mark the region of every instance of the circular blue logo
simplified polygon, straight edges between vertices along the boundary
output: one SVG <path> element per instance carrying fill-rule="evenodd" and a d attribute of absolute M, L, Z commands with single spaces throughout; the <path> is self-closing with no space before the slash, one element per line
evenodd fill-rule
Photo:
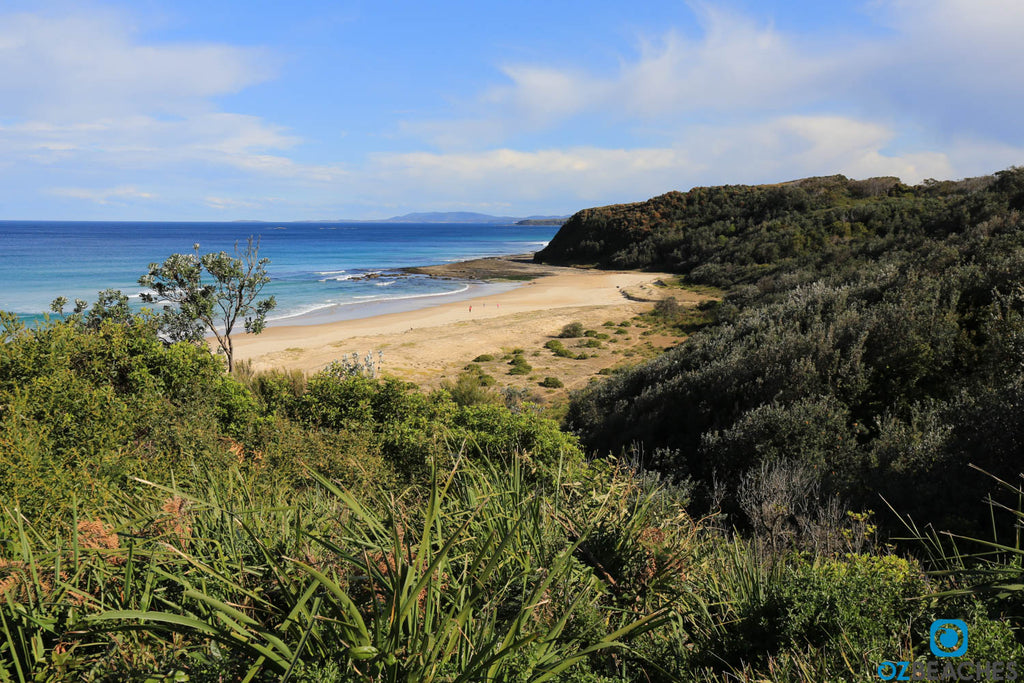
<path fill-rule="evenodd" d="M 952 657 L 960 657 L 966 654 L 968 646 L 968 629 L 966 623 L 959 619 L 940 619 L 933 622 L 930 629 L 930 644 L 931 652 L 937 657 L 947 658 Z"/>

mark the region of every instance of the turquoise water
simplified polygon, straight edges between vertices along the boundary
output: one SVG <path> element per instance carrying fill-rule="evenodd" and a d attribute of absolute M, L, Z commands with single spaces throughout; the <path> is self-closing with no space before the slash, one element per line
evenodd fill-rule
<path fill-rule="evenodd" d="M 243 246 L 250 235 L 260 238 L 260 255 L 272 260 L 267 269 L 272 279 L 263 292 L 276 296 L 278 304 L 271 321 L 304 322 L 359 317 L 389 310 L 405 310 L 456 299 L 503 287 L 397 273 L 399 268 L 459 261 L 477 257 L 532 252 L 542 247 L 557 232 L 557 227 L 450 224 L 316 223 L 137 223 L 0 221 L 0 310 L 13 311 L 28 320 L 38 319 L 57 295 L 94 301 L 98 291 L 109 288 L 120 289 L 137 302 L 140 289 L 137 281 L 151 262 L 158 262 L 175 252 L 191 252 L 193 243 L 200 243 L 200 252 L 232 251 L 236 242 Z M 371 273 L 379 277 L 361 279 Z"/>

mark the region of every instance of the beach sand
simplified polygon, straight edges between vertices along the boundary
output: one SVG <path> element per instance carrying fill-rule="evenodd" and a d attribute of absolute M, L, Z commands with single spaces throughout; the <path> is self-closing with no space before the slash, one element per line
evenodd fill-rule
<path fill-rule="evenodd" d="M 653 284 L 672 275 L 630 271 L 605 271 L 532 265 L 524 256 L 504 259 L 491 259 L 434 267 L 435 275 L 502 277 L 540 276 L 509 291 L 410 311 L 316 325 L 272 326 L 259 335 L 239 335 L 234 341 L 236 359 L 251 361 L 255 370 L 297 369 L 313 373 L 339 358 L 383 351 L 383 374 L 435 387 L 442 379 L 454 377 L 469 361 L 481 354 L 498 354 L 515 347 L 537 350 L 570 322 L 578 321 L 594 329 L 607 320 L 620 322 L 651 308 L 652 302 L 664 296 Z M 672 290 L 681 303 L 696 303 L 707 297 L 690 292 Z"/>

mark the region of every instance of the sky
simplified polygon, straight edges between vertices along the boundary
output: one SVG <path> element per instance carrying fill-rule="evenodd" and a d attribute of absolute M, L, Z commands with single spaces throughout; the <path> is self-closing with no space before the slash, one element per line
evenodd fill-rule
<path fill-rule="evenodd" d="M 140 0 L 122 1 L 0 0 L 0 220 L 310 220 L 382 218 L 414 211 L 472 211 L 500 215 L 566 215 L 590 206 L 633 201 L 694 186 L 774 182 L 839 173 L 856 178 L 895 174 L 906 183 L 981 175 L 1024 163 L 1024 3 L 1019 0 L 769 0 L 685 1 L 519 0 L 515 2 L 344 0 Z"/>

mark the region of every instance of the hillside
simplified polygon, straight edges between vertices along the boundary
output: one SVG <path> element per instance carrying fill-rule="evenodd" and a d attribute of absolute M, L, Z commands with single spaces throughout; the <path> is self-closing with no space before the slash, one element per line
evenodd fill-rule
<path fill-rule="evenodd" d="M 557 264 L 588 264 L 612 268 L 649 268 L 691 274 L 696 281 L 719 285 L 736 284 L 797 263 L 820 262 L 866 239 L 887 235 L 896 227 L 904 233 L 922 229 L 922 220 L 940 229 L 953 217 L 941 217 L 942 208 L 978 193 L 995 182 L 992 176 L 909 187 L 890 177 L 854 180 L 837 175 L 770 185 L 699 187 L 686 192 L 670 192 L 640 203 L 617 205 L 586 209 L 572 216 L 544 250 L 535 255 L 538 262 Z"/>
<path fill-rule="evenodd" d="M 973 463 L 1001 476 L 1015 477 L 1024 440 L 1024 420 L 1017 409 L 1024 393 L 1024 298 L 1019 279 L 1024 261 L 1024 170 L 1012 169 L 989 177 L 908 187 L 889 177 L 856 182 L 837 175 L 768 186 L 729 186 L 670 193 L 639 204 L 594 208 L 576 214 L 536 258 L 546 263 L 591 262 L 603 267 L 656 268 L 679 272 L 686 282 L 720 286 L 729 293 L 710 313 L 715 320 L 669 353 L 576 394 L 564 424 L 594 450 L 642 452 L 646 466 L 701 483 L 709 498 L 738 507 L 741 480 L 782 466 L 807 472 L 817 490 L 879 510 L 889 500 L 904 514 L 965 529 L 982 522 L 966 511 L 991 488 L 991 481 L 968 466 Z"/>

